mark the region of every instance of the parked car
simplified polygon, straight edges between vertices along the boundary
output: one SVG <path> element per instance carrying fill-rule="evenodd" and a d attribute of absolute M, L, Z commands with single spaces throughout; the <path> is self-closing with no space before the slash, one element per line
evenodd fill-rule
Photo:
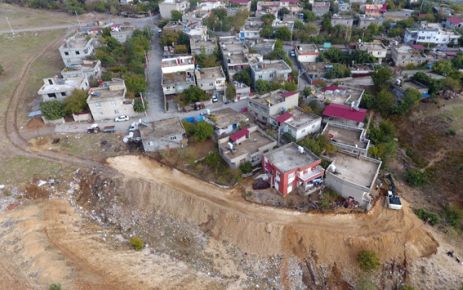
<path fill-rule="evenodd" d="M 121 115 L 117 117 L 113 120 L 116 122 L 124 122 L 129 120 L 129 117 L 125 115 Z"/>
<path fill-rule="evenodd" d="M 103 127 L 103 128 L 102 132 L 107 133 L 114 133 L 115 131 L 115 126 L 107 126 Z"/>
<path fill-rule="evenodd" d="M 213 95 L 212 98 L 212 102 L 214 103 L 218 102 L 218 97 L 215 95 Z"/>
<path fill-rule="evenodd" d="M 293 57 L 295 57 L 295 51 L 293 50 L 290 51 L 290 56 Z"/>
<path fill-rule="evenodd" d="M 97 126 L 99 125 L 95 123 L 95 124 L 90 125 L 87 129 L 87 133 L 91 134 L 92 133 L 98 133 L 100 130 L 99 126 Z"/>

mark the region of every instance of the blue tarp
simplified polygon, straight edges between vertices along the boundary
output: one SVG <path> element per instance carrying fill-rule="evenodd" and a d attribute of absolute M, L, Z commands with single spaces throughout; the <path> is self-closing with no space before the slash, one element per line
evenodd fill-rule
<path fill-rule="evenodd" d="M 195 116 L 184 118 L 184 121 L 192 123 L 196 123 L 199 122 L 204 121 L 204 120 L 203 116 L 199 115 L 197 116 Z"/>

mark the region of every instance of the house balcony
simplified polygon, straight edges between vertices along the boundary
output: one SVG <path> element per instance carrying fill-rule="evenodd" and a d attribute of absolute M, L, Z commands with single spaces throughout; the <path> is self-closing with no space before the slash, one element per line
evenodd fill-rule
<path fill-rule="evenodd" d="M 299 172 L 298 175 L 297 175 L 300 180 L 304 182 L 308 182 L 312 180 L 323 176 L 324 170 L 321 166 L 314 167 L 311 171 L 303 173 L 304 172 Z"/>

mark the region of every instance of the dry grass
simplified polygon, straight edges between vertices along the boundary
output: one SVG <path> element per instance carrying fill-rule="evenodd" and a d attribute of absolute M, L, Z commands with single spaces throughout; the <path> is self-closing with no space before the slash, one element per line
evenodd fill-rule
<path fill-rule="evenodd" d="M 47 26 L 69 24 L 74 24 L 77 22 L 76 18 L 66 13 L 43 10 L 32 9 L 4 3 L 0 3 L 0 30 L 4 30 L 9 29 L 8 23 L 6 21 L 5 17 L 8 17 L 9 21 L 14 29 L 19 29 L 32 27 Z"/>

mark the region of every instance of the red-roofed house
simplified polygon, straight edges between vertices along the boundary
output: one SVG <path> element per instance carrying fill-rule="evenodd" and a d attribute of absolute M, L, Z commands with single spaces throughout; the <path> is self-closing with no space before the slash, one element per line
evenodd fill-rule
<path fill-rule="evenodd" d="M 331 104 L 326 106 L 324 112 L 323 110 L 323 115 L 325 119 L 325 122 L 329 122 L 354 126 L 363 127 L 363 123 L 365 119 L 367 113 L 367 109 L 361 109 L 344 105 L 338 104 Z"/>
<path fill-rule="evenodd" d="M 383 4 L 365 4 L 365 9 L 364 7 L 365 12 L 365 15 L 371 17 L 378 17 L 382 15 L 380 14 L 384 12 L 384 8 Z"/>
<path fill-rule="evenodd" d="M 229 4 L 232 6 L 237 6 L 243 8 L 247 8 L 245 9 L 250 10 L 251 6 L 251 0 L 229 0 Z"/>
<path fill-rule="evenodd" d="M 459 17 L 448 17 L 445 23 L 445 27 L 447 28 L 454 29 L 463 27 L 463 19 Z"/>
<path fill-rule="evenodd" d="M 218 145 L 219 153 L 226 163 L 233 168 L 238 168 L 242 163 L 249 162 L 254 166 L 258 165 L 261 162 L 263 154 L 269 151 L 277 146 L 277 141 L 268 136 L 256 126 L 252 126 L 250 127 L 239 131 L 229 137 L 225 137 L 218 140 Z"/>
<path fill-rule="evenodd" d="M 298 92 L 291 92 L 280 90 L 276 90 L 249 100 L 248 109 L 252 116 L 255 120 L 265 124 L 271 124 L 276 126 L 278 125 L 272 122 L 274 121 L 273 117 L 277 116 L 298 106 L 299 94 Z"/>
<path fill-rule="evenodd" d="M 278 125 L 282 124 L 282 123 L 287 121 L 291 119 L 292 119 L 293 115 L 289 112 L 285 112 L 283 113 L 277 117 L 275 118 L 275 122 L 276 121 Z"/>

